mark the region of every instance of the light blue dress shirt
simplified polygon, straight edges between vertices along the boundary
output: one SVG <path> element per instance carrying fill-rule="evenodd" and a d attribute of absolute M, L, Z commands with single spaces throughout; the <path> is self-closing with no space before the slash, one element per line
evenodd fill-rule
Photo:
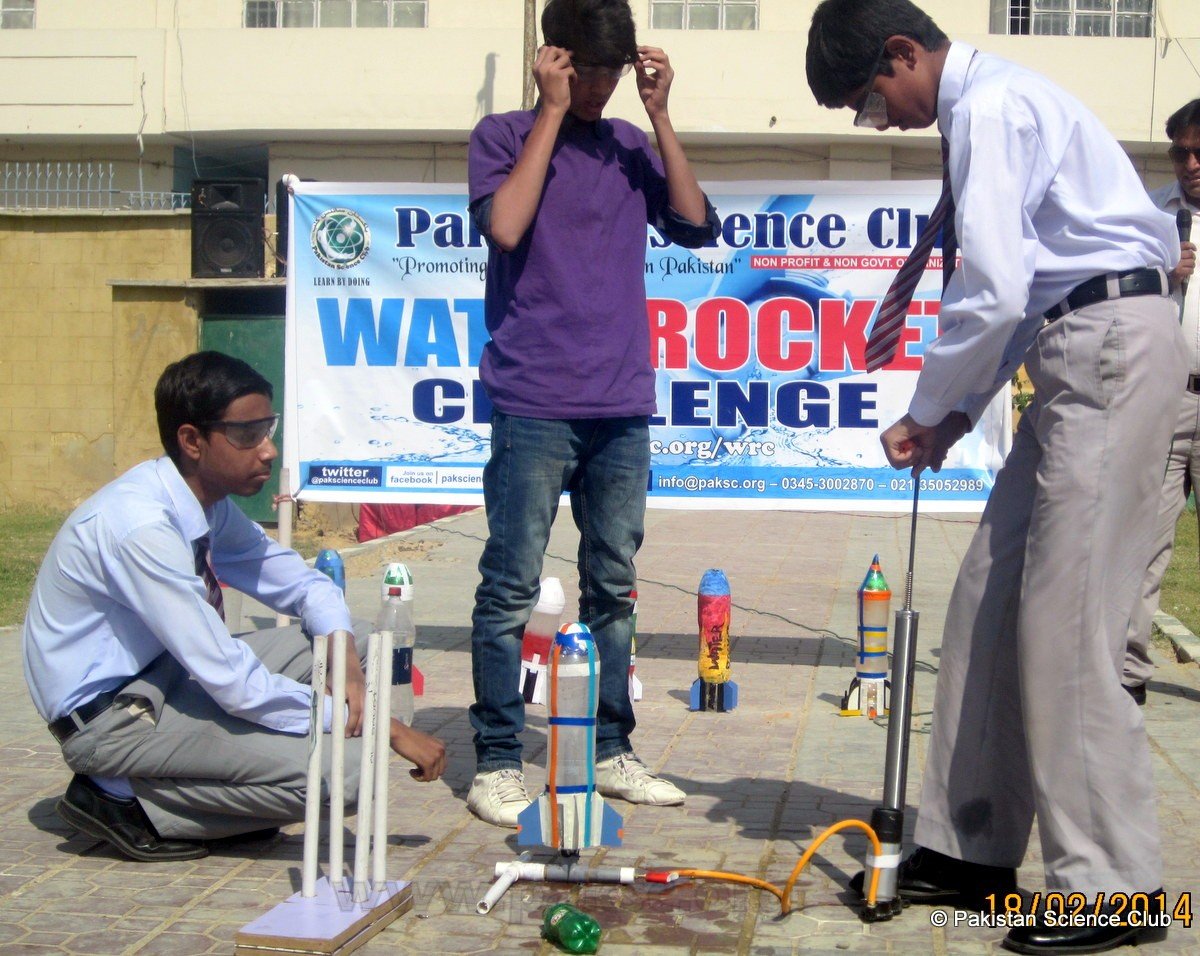
<path fill-rule="evenodd" d="M 168 457 L 142 463 L 108 485 L 74 511 L 57 534 L 38 573 L 23 631 L 24 671 L 34 704 L 44 721 L 53 722 L 99 694 L 120 687 L 165 651 L 173 655 L 226 712 L 277 731 L 300 734 L 309 732 L 311 691 L 306 685 L 268 671 L 245 643 L 232 637 L 215 609 L 207 603 L 205 583 L 196 572 L 195 542 L 208 536 L 214 565 L 220 580 L 282 613 L 300 617 L 311 634 L 351 628 L 350 615 L 340 589 L 326 576 L 308 567 L 296 552 L 279 546 L 227 499 L 205 511 Z"/>

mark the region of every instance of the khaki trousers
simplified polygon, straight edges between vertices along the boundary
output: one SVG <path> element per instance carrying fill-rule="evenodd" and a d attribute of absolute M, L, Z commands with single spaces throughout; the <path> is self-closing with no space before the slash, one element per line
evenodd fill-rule
<path fill-rule="evenodd" d="M 960 569 L 947 614 L 916 836 L 917 844 L 969 861 L 1007 867 L 1020 866 L 1036 812 L 1048 889 L 1084 892 L 1149 891 L 1162 886 L 1162 864 L 1149 748 L 1140 711 L 1120 684 L 1127 629 L 1151 551 L 1165 460 L 1186 368 L 1176 306 L 1167 298 L 1135 297 L 1103 302 L 1067 315 L 1043 328 L 1025 360 L 1035 393 Z"/>

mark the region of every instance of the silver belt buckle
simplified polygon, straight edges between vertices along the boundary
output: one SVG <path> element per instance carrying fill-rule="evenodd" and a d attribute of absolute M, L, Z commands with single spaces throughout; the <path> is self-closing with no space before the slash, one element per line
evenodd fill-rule
<path fill-rule="evenodd" d="M 1196 373 L 1192 373 L 1188 375 L 1187 384 L 1187 392 L 1194 394 L 1200 394 L 1200 374 Z"/>

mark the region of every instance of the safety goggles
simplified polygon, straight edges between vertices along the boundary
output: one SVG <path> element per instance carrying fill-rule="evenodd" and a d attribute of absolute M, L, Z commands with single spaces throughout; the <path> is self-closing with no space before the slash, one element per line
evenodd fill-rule
<path fill-rule="evenodd" d="M 231 445 L 238 449 L 249 450 L 257 448 L 263 441 L 274 437 L 279 423 L 280 415 L 276 414 L 265 418 L 240 421 L 211 421 L 205 423 L 205 427 L 222 432 Z"/>
<path fill-rule="evenodd" d="M 862 103 L 855 114 L 854 123 L 855 128 L 876 128 L 880 126 L 887 126 L 889 122 L 886 98 L 872 89 L 881 68 L 886 52 L 886 45 L 880 51 L 872 68 L 865 86 L 866 91 Z"/>

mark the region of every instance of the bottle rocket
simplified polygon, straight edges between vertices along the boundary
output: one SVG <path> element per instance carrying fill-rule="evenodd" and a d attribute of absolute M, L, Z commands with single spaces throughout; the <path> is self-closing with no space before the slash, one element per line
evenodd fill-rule
<path fill-rule="evenodd" d="M 548 696 L 547 791 L 518 815 L 518 845 L 544 845 L 568 853 L 594 846 L 620 846 L 622 834 L 622 818 L 595 789 L 595 739 L 601 665 L 592 635 L 585 624 L 564 624 L 554 639 L 548 671 Z"/>
<path fill-rule="evenodd" d="M 636 636 L 637 632 L 638 592 L 634 589 L 630 595 L 633 602 L 631 644 L 630 661 L 628 675 L 628 691 L 631 702 L 641 701 L 643 690 L 642 683 L 635 673 L 636 667 Z"/>
<path fill-rule="evenodd" d="M 334 582 L 344 593 L 346 589 L 344 564 L 339 552 L 333 549 L 323 549 L 319 553 L 314 563 L 315 569 L 331 578 Z"/>
<path fill-rule="evenodd" d="M 554 639 L 560 625 L 565 606 L 565 599 L 560 580 L 551 576 L 541 582 L 538 601 L 526 625 L 522 640 L 520 685 L 523 699 L 529 704 L 545 704 L 547 687 L 546 669 Z"/>
<path fill-rule="evenodd" d="M 731 617 L 731 595 L 729 583 L 723 571 L 709 568 L 702 577 L 698 591 L 698 621 L 699 629 L 698 678 L 692 685 L 690 695 L 690 709 L 694 711 L 713 710 L 722 712 L 734 709 L 738 701 L 738 685 L 730 679 L 729 636 Z"/>
<path fill-rule="evenodd" d="M 856 673 L 842 701 L 841 714 L 845 716 L 867 716 L 872 719 L 889 712 L 888 695 L 891 683 L 887 680 L 888 662 L 888 622 L 890 614 L 891 591 L 879 565 L 879 558 L 876 554 L 858 591 L 858 648 L 856 658 Z"/>
<path fill-rule="evenodd" d="M 375 630 L 392 632 L 392 662 L 391 666 L 392 704 L 398 718 L 408 725 L 412 724 L 415 708 L 414 697 L 423 694 L 423 677 L 413 663 L 416 632 L 414 613 L 415 589 L 411 573 L 404 563 L 391 563 L 385 571 L 380 614 Z"/>

